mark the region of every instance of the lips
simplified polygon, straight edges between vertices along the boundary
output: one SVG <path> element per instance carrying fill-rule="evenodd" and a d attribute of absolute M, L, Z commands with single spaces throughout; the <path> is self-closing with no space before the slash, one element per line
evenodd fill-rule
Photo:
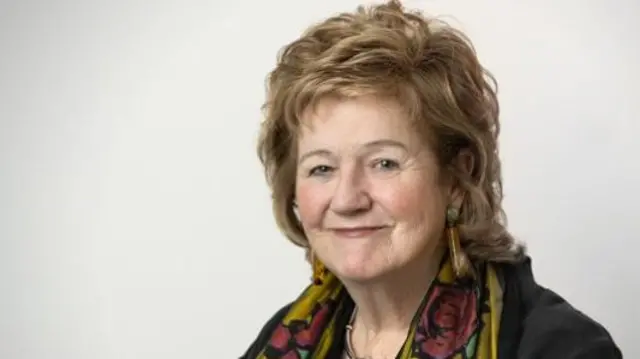
<path fill-rule="evenodd" d="M 370 236 L 375 233 L 386 228 L 386 226 L 368 226 L 366 227 L 353 227 L 335 228 L 331 229 L 336 235 L 340 237 L 357 238 L 362 237 L 366 237 Z"/>

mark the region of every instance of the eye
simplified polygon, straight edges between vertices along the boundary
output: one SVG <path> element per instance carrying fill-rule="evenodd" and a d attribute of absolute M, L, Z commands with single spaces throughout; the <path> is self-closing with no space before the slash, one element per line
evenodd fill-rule
<path fill-rule="evenodd" d="M 325 165 L 320 165 L 313 167 L 308 173 L 309 176 L 323 176 L 328 174 L 332 172 L 333 168 L 329 166 Z"/>
<path fill-rule="evenodd" d="M 374 162 L 374 168 L 380 169 L 384 171 L 388 171 L 393 170 L 399 168 L 399 163 L 396 161 L 389 159 L 379 159 Z"/>

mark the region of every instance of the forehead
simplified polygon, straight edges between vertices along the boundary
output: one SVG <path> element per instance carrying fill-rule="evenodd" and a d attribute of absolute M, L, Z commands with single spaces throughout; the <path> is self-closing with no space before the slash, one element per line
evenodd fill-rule
<path fill-rule="evenodd" d="M 391 139 L 403 142 L 408 146 L 418 141 L 418 136 L 407 113 L 397 101 L 370 96 L 349 98 L 327 98 L 319 101 L 313 106 L 302 113 L 298 141 L 301 152 L 310 147 L 324 146 L 331 147 L 339 147 L 349 145 L 356 145 L 382 139 Z"/>

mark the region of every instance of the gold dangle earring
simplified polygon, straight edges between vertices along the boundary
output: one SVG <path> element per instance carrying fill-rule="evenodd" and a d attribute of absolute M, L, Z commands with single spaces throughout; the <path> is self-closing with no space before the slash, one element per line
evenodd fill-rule
<path fill-rule="evenodd" d="M 311 252 L 310 257 L 313 268 L 313 275 L 312 279 L 314 285 L 322 285 L 326 278 L 328 271 L 324 264 Z"/>
<path fill-rule="evenodd" d="M 324 282 L 327 270 L 323 263 L 318 260 L 319 259 L 314 259 L 313 264 L 313 283 L 316 285 L 322 285 Z"/>
<path fill-rule="evenodd" d="M 461 247 L 458 225 L 459 215 L 459 210 L 449 205 L 447 209 L 446 218 L 446 233 L 452 267 L 457 278 L 469 277 L 473 277 L 473 273 L 471 263 L 468 257 Z"/>

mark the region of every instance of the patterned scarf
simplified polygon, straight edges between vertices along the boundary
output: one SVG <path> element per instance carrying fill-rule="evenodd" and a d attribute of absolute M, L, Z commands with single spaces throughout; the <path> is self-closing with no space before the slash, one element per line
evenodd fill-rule
<path fill-rule="evenodd" d="M 479 272 L 478 280 L 456 279 L 449 260 L 445 260 L 424 299 L 413 321 L 406 340 L 396 358 L 401 359 L 497 359 L 499 326 L 502 309 L 502 291 L 494 268 L 488 263 Z M 292 305 L 288 312 L 272 334 L 268 343 L 256 359 L 331 359 L 327 357 L 337 334 L 343 333 L 343 328 L 336 328 L 336 319 L 347 298 L 343 293 L 344 288 L 336 277 L 329 274 L 321 285 L 310 285 Z"/>

